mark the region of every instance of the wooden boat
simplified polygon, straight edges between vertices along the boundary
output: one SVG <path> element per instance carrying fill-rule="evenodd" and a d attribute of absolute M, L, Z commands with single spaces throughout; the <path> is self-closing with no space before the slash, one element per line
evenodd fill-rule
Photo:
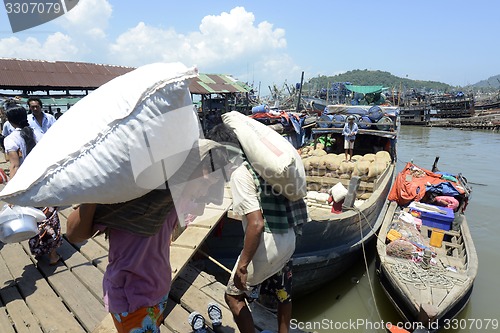
<path fill-rule="evenodd" d="M 417 105 L 412 105 L 399 108 L 401 112 L 400 117 L 402 125 L 419 125 L 424 126 L 429 124 L 430 120 L 430 107 L 425 104 L 421 104 Z"/>
<path fill-rule="evenodd" d="M 307 110 L 312 114 L 314 114 L 319 116 L 324 113 L 325 107 L 329 104 L 326 100 L 319 98 L 314 97 L 302 96 L 302 100 L 304 101 L 306 110 Z"/>
<path fill-rule="evenodd" d="M 382 170 L 375 176 L 370 178 L 366 175 L 353 176 L 349 171 L 341 174 L 329 170 L 312 168 L 308 170 L 307 180 L 309 193 L 306 199 L 311 220 L 303 226 L 303 235 L 297 238 L 296 250 L 293 256 L 294 283 L 293 290 L 294 296 L 300 296 L 317 289 L 322 285 L 338 276 L 360 257 L 363 243 L 370 241 L 381 225 L 380 214 L 383 208 L 395 174 L 395 150 L 393 160 L 389 159 Z M 239 217 L 229 213 L 227 219 L 219 229 L 208 238 L 204 244 L 204 250 L 214 258 L 231 269 L 243 246 L 243 231 Z M 355 159 L 361 159 L 365 156 L 374 156 L 379 150 L 388 155 L 397 135 L 397 129 L 387 131 L 367 129 L 360 129 L 354 148 Z M 314 143 L 310 151 L 320 147 L 320 138 L 327 136 L 333 144 L 328 148 L 328 153 L 338 155 L 344 160 L 342 128 L 313 128 Z M 314 199 L 311 192 L 320 193 L 324 196 L 326 191 L 339 183 L 350 189 L 344 201 L 336 204 L 338 211 L 332 214 L 332 203 Z M 301 151 L 305 161 L 313 155 Z M 396 116 L 395 110 L 386 110 Z M 354 167 L 357 163 L 349 163 Z"/>
<path fill-rule="evenodd" d="M 399 313 L 413 330 L 420 329 L 420 332 L 434 332 L 451 321 L 465 306 L 470 298 L 478 268 L 478 258 L 464 213 L 470 193 L 466 179 L 460 175 L 456 176 L 457 181 L 448 182 L 460 191 L 454 196 L 458 204 L 454 213 L 451 209 L 451 218 L 446 222 L 440 221 L 442 213 L 424 212 L 421 218 L 423 223 L 419 230 L 408 212 L 418 205 L 423 209 L 437 210 L 447 210 L 439 206 L 422 204 L 428 197 L 421 192 L 414 201 L 412 195 L 400 196 L 396 195 L 406 189 L 427 183 L 439 185 L 444 181 L 440 175 L 408 163 L 397 177 L 389 196 L 390 202 L 377 239 L 377 272 L 382 286 L 387 296 Z M 409 257 L 408 252 L 413 249 L 413 253 Z M 406 247 L 407 243 L 411 242 L 412 246 Z M 438 215 L 434 220 L 433 213 Z"/>

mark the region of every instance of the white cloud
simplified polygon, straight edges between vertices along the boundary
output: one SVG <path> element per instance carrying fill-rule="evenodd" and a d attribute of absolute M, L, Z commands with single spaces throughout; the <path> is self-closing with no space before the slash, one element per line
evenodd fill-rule
<path fill-rule="evenodd" d="M 174 30 L 165 30 L 149 26 L 142 22 L 133 28 L 124 33 L 117 38 L 116 42 L 109 47 L 109 56 L 118 64 L 132 66 L 139 66 L 148 63 L 160 61 L 176 61 L 183 60 L 183 54 L 181 51 L 184 43 L 184 39 L 182 35 L 178 35 Z M 190 65 L 188 61 L 185 65 Z"/>
<path fill-rule="evenodd" d="M 27 37 L 24 41 L 16 37 L 5 38 L 0 40 L 0 53 L 3 57 L 27 59 L 50 60 L 73 60 L 79 50 L 74 44 L 70 37 L 59 32 L 51 35 L 43 42 L 38 41 L 35 37 Z"/>
<path fill-rule="evenodd" d="M 270 23 L 262 22 L 258 26 L 254 25 L 255 18 L 253 14 L 245 11 L 243 7 L 236 7 L 228 13 L 225 12 L 217 16 L 211 15 L 203 18 L 198 31 L 185 35 L 176 33 L 173 29 L 165 30 L 148 26 L 142 22 L 135 27 L 119 36 L 115 43 L 110 48 L 112 57 L 122 63 L 131 63 L 138 64 L 146 62 L 152 58 L 164 61 L 183 61 L 188 64 L 195 63 L 202 67 L 213 68 L 222 67 L 221 64 L 226 62 L 246 64 L 247 60 L 261 54 L 269 53 L 286 46 L 285 32 L 281 29 L 274 29 Z"/>
<path fill-rule="evenodd" d="M 107 0 L 80 0 L 76 6 L 64 15 L 56 22 L 58 23 L 69 32 L 76 35 L 83 35 L 93 39 L 105 38 L 105 32 L 108 26 L 108 22 L 112 13 L 112 8 L 110 4 Z"/>
<path fill-rule="evenodd" d="M 47 57 L 46 59 L 51 60 L 71 60 L 75 59 L 78 55 L 79 50 L 70 36 L 57 32 L 57 33 L 50 35 L 43 44 L 42 51 Z"/>
<path fill-rule="evenodd" d="M 52 22 L 63 31 L 48 35 L 34 35 L 37 37 L 27 37 L 23 40 L 17 37 L 0 39 L 0 54 L 5 57 L 13 57 L 25 59 L 60 60 L 82 61 L 131 66 L 138 66 L 148 63 L 162 61 L 169 62 L 180 61 L 189 66 L 197 65 L 201 72 L 231 74 L 244 82 L 261 81 L 266 85 L 275 83 L 282 84 L 287 77 L 300 81 L 300 71 L 286 52 L 287 42 L 285 36 L 285 31 L 266 21 L 257 23 L 254 14 L 246 11 L 244 7 L 236 7 L 228 12 L 204 17 L 200 23 L 198 30 L 184 34 L 176 32 L 173 28 L 165 29 L 140 22 L 122 33 L 114 40 L 110 40 L 107 34 L 108 24 L 112 14 L 112 7 L 107 0 L 80 0 L 77 6 L 61 17 Z"/>
<path fill-rule="evenodd" d="M 189 66 L 196 64 L 202 72 L 210 72 L 232 74 L 242 80 L 249 81 L 254 77 L 266 75 L 278 81 L 283 81 L 291 71 L 298 71 L 291 58 L 283 52 L 287 45 L 284 29 L 275 28 L 269 22 L 262 22 L 255 26 L 255 14 L 246 11 L 243 7 L 236 7 L 228 13 L 224 12 L 219 15 L 211 15 L 203 18 L 198 31 L 183 35 L 172 29 L 166 30 L 149 26 L 143 22 L 119 36 L 116 41 L 110 47 L 110 58 L 118 64 L 136 66 L 155 61 L 180 61 Z M 248 72 L 251 65 L 252 73 Z"/>
<path fill-rule="evenodd" d="M 105 30 L 109 19 L 111 15 L 111 7 L 108 1 L 104 0 L 80 0 L 77 6 L 64 15 L 52 22 L 55 25 L 61 27 L 64 32 L 58 32 L 48 35 L 42 34 L 26 37 L 24 40 L 16 36 L 0 39 L 0 54 L 5 57 L 11 57 L 23 59 L 60 60 L 99 62 L 97 59 L 88 59 L 89 55 L 102 48 L 102 44 L 106 44 L 105 37 Z"/>

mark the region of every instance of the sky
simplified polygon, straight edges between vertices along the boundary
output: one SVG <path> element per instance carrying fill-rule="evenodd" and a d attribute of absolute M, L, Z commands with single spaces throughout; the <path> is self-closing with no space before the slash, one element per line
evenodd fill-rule
<path fill-rule="evenodd" d="M 125 0 L 80 0 L 74 8 L 59 18 L 33 28 L 15 33 L 11 29 L 5 8 L 0 8 L 0 57 L 8 58 L 88 62 L 136 67 L 155 62 L 181 62 L 188 66 L 196 66 L 202 74 L 229 74 L 260 89 L 262 95 L 269 93 L 268 86 L 299 83 L 303 71 L 305 81 L 320 75 L 331 76 L 355 69 L 381 70 L 403 78 L 437 81 L 456 86 L 464 86 L 500 74 L 500 21 L 498 17 L 500 2 L 494 0 L 456 1 L 447 0 L 393 1 L 339 1 L 335 0 L 297 1 L 293 0 L 251 1 L 205 0 L 176 1 Z"/>

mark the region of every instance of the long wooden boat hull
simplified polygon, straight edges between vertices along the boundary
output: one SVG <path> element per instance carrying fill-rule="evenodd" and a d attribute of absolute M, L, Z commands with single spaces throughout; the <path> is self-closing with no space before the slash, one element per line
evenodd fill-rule
<path fill-rule="evenodd" d="M 408 260 L 392 257 L 386 254 L 386 245 L 384 241 L 399 210 L 396 203 L 392 201 L 384 219 L 377 241 L 377 255 L 376 266 L 381 285 L 385 293 L 403 319 L 411 323 L 413 329 L 419 328 L 429 332 L 436 331 L 461 312 L 470 299 L 478 266 L 478 260 L 465 215 L 461 223 L 459 231 L 445 231 L 445 240 L 441 248 L 435 248 L 438 265 L 425 270 L 421 265 Z M 429 234 L 430 230 L 423 226 L 423 232 Z M 451 272 L 450 267 L 457 267 L 457 272 Z"/>

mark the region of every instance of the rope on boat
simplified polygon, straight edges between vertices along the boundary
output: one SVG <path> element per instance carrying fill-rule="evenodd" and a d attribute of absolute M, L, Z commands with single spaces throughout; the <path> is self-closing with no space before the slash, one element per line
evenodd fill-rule
<path fill-rule="evenodd" d="M 450 276 L 446 274 L 448 271 L 438 266 L 430 266 L 429 269 L 424 269 L 419 265 L 413 262 L 410 262 L 402 264 L 404 263 L 391 264 L 393 270 L 403 282 L 413 284 L 414 287 L 420 290 L 423 290 L 431 287 L 434 288 L 450 289 L 457 285 L 464 285 L 468 280 L 468 278 L 462 279 Z"/>

